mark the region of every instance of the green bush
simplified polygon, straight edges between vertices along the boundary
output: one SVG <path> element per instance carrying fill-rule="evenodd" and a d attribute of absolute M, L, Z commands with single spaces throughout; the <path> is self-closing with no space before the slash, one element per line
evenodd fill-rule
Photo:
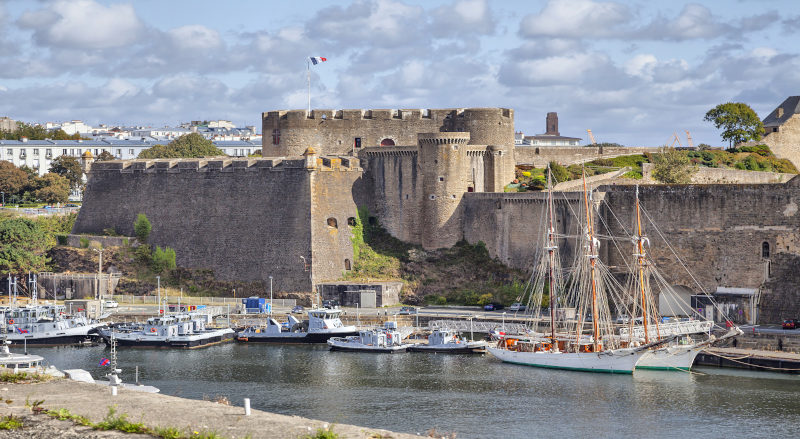
<path fill-rule="evenodd" d="M 94 428 L 100 430 L 117 430 L 129 433 L 138 433 L 145 434 L 150 431 L 145 427 L 143 423 L 134 423 L 127 420 L 127 414 L 123 414 L 117 415 L 115 407 L 109 407 L 109 411 L 104 420 L 96 424 Z"/>
<path fill-rule="evenodd" d="M 174 270 L 176 267 L 176 254 L 173 248 L 167 247 L 165 249 L 161 249 L 161 247 L 156 247 L 156 249 L 152 256 L 151 268 L 156 273 L 162 273 L 166 271 Z"/>
<path fill-rule="evenodd" d="M 59 233 L 60 234 L 55 234 L 56 240 L 58 245 L 68 245 L 68 236 L 67 234 Z"/>
<path fill-rule="evenodd" d="M 88 248 L 89 246 L 89 241 L 88 237 L 84 236 L 81 236 L 79 241 L 80 243 L 80 247 L 83 248 Z"/>
<path fill-rule="evenodd" d="M 12 415 L 7 415 L 0 418 L 0 430 L 13 430 L 22 429 L 24 425 L 21 419 Z"/>
<path fill-rule="evenodd" d="M 139 213 L 134 223 L 134 231 L 138 241 L 143 244 L 147 242 L 152 229 L 151 224 L 144 213 Z"/>

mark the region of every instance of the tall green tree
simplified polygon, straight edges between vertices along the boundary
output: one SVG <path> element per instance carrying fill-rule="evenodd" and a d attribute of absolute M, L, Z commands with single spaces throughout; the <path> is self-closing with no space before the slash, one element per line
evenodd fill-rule
<path fill-rule="evenodd" d="M 0 221 L 0 276 L 6 276 L 10 273 L 12 274 L 21 275 L 29 271 L 37 272 L 46 270 L 47 261 L 46 252 L 53 244 L 53 238 L 46 233 L 36 222 L 25 218 L 11 218 Z"/>
<path fill-rule="evenodd" d="M 0 191 L 4 193 L 7 200 L 13 195 L 20 195 L 27 186 L 29 181 L 29 176 L 25 171 L 16 167 L 13 163 L 4 160 L 0 162 Z"/>
<path fill-rule="evenodd" d="M 34 196 L 38 199 L 49 204 L 62 203 L 66 203 L 68 200 L 70 189 L 70 183 L 66 178 L 54 173 L 48 173 L 39 179 L 39 188 L 34 191 Z"/>
<path fill-rule="evenodd" d="M 79 188 L 82 184 L 82 169 L 80 161 L 76 158 L 71 156 L 62 155 L 53 160 L 49 169 L 50 172 L 63 176 L 70 182 L 70 186 L 74 189 Z"/>
<path fill-rule="evenodd" d="M 686 154 L 676 150 L 675 148 L 662 147 L 658 153 L 653 155 L 653 176 L 657 181 L 668 184 L 687 184 L 691 182 L 692 177 L 697 171 L 697 167 L 692 164 L 690 159 Z"/>
<path fill-rule="evenodd" d="M 138 158 L 156 159 L 157 158 L 196 158 L 218 156 L 225 154 L 209 140 L 197 133 L 193 133 L 181 136 L 166 145 L 155 145 L 140 152 Z"/>
<path fill-rule="evenodd" d="M 115 158 L 112 154 L 107 151 L 103 150 L 95 159 L 96 162 L 104 161 L 108 161 L 115 160 Z"/>
<path fill-rule="evenodd" d="M 705 115 L 704 120 L 713 123 L 717 129 L 723 129 L 721 137 L 729 142 L 729 148 L 748 140 L 759 141 L 764 133 L 764 128 L 762 123 L 755 111 L 745 103 L 730 103 L 721 104 L 710 110 Z"/>
<path fill-rule="evenodd" d="M 134 231 L 138 241 L 142 244 L 146 243 L 149 237 L 152 227 L 150 222 L 147 218 L 145 214 L 139 213 L 134 223 Z"/>

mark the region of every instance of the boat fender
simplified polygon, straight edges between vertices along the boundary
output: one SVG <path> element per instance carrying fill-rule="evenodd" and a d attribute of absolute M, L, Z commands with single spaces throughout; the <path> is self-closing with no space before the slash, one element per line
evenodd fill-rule
<path fill-rule="evenodd" d="M 155 333 L 157 332 L 156 328 L 151 328 L 150 331 L 151 333 Z"/>
<path fill-rule="evenodd" d="M 14 324 L 14 319 L 9 319 L 8 322 L 10 324 Z"/>

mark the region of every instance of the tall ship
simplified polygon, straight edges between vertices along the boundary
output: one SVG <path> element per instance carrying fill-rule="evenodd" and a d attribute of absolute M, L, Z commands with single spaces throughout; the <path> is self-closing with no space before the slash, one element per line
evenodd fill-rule
<path fill-rule="evenodd" d="M 190 313 L 179 313 L 149 318 L 145 323 L 113 327 L 100 330 L 99 334 L 107 344 L 111 345 L 113 337 L 117 346 L 122 347 L 149 347 L 193 349 L 234 340 L 235 332 L 230 328 L 206 328 L 210 316 L 205 314 L 188 312 Z"/>
<path fill-rule="evenodd" d="M 266 325 L 248 327 L 237 333 L 237 340 L 243 342 L 278 343 L 326 343 L 331 337 L 345 337 L 359 334 L 356 327 L 343 324 L 340 317 L 342 312 L 339 308 L 316 308 L 308 311 L 308 319 L 302 322 L 292 315 L 288 315 L 286 324 L 282 324 L 272 318 L 267 319 Z"/>
<path fill-rule="evenodd" d="M 3 317 L 4 329 L 7 333 L 7 339 L 11 344 L 48 345 L 65 345 L 89 343 L 97 339 L 99 329 L 106 327 L 105 324 L 90 319 L 82 312 L 68 314 L 65 305 L 34 305 L 19 307 L 0 307 L 0 313 Z"/>
<path fill-rule="evenodd" d="M 623 340 L 616 334 L 611 315 L 611 295 L 608 289 L 614 284 L 609 271 L 598 258 L 599 241 L 595 234 L 589 195 L 584 174 L 583 198 L 584 213 L 582 222 L 584 230 L 577 241 L 579 251 L 572 269 L 566 274 L 561 270 L 557 241 L 566 237 L 556 234 L 552 187 L 552 175 L 548 167 L 547 184 L 547 229 L 544 239 L 543 251 L 531 280 L 531 299 L 539 308 L 545 298 L 548 304 L 548 319 L 540 319 L 530 333 L 520 337 L 505 336 L 494 346 L 488 347 L 488 352 L 504 362 L 537 367 L 579 371 L 631 374 L 639 360 L 650 346 Z M 574 312 L 574 318 L 567 318 L 557 312 L 560 307 L 570 307 Z M 564 282 L 567 275 L 570 281 Z"/>

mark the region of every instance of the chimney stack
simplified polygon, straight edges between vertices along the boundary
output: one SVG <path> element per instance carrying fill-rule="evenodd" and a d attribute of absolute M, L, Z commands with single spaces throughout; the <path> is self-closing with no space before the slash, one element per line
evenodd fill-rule
<path fill-rule="evenodd" d="M 546 119 L 546 130 L 545 134 L 548 135 L 560 136 L 558 129 L 558 117 L 556 112 L 548 112 Z"/>

